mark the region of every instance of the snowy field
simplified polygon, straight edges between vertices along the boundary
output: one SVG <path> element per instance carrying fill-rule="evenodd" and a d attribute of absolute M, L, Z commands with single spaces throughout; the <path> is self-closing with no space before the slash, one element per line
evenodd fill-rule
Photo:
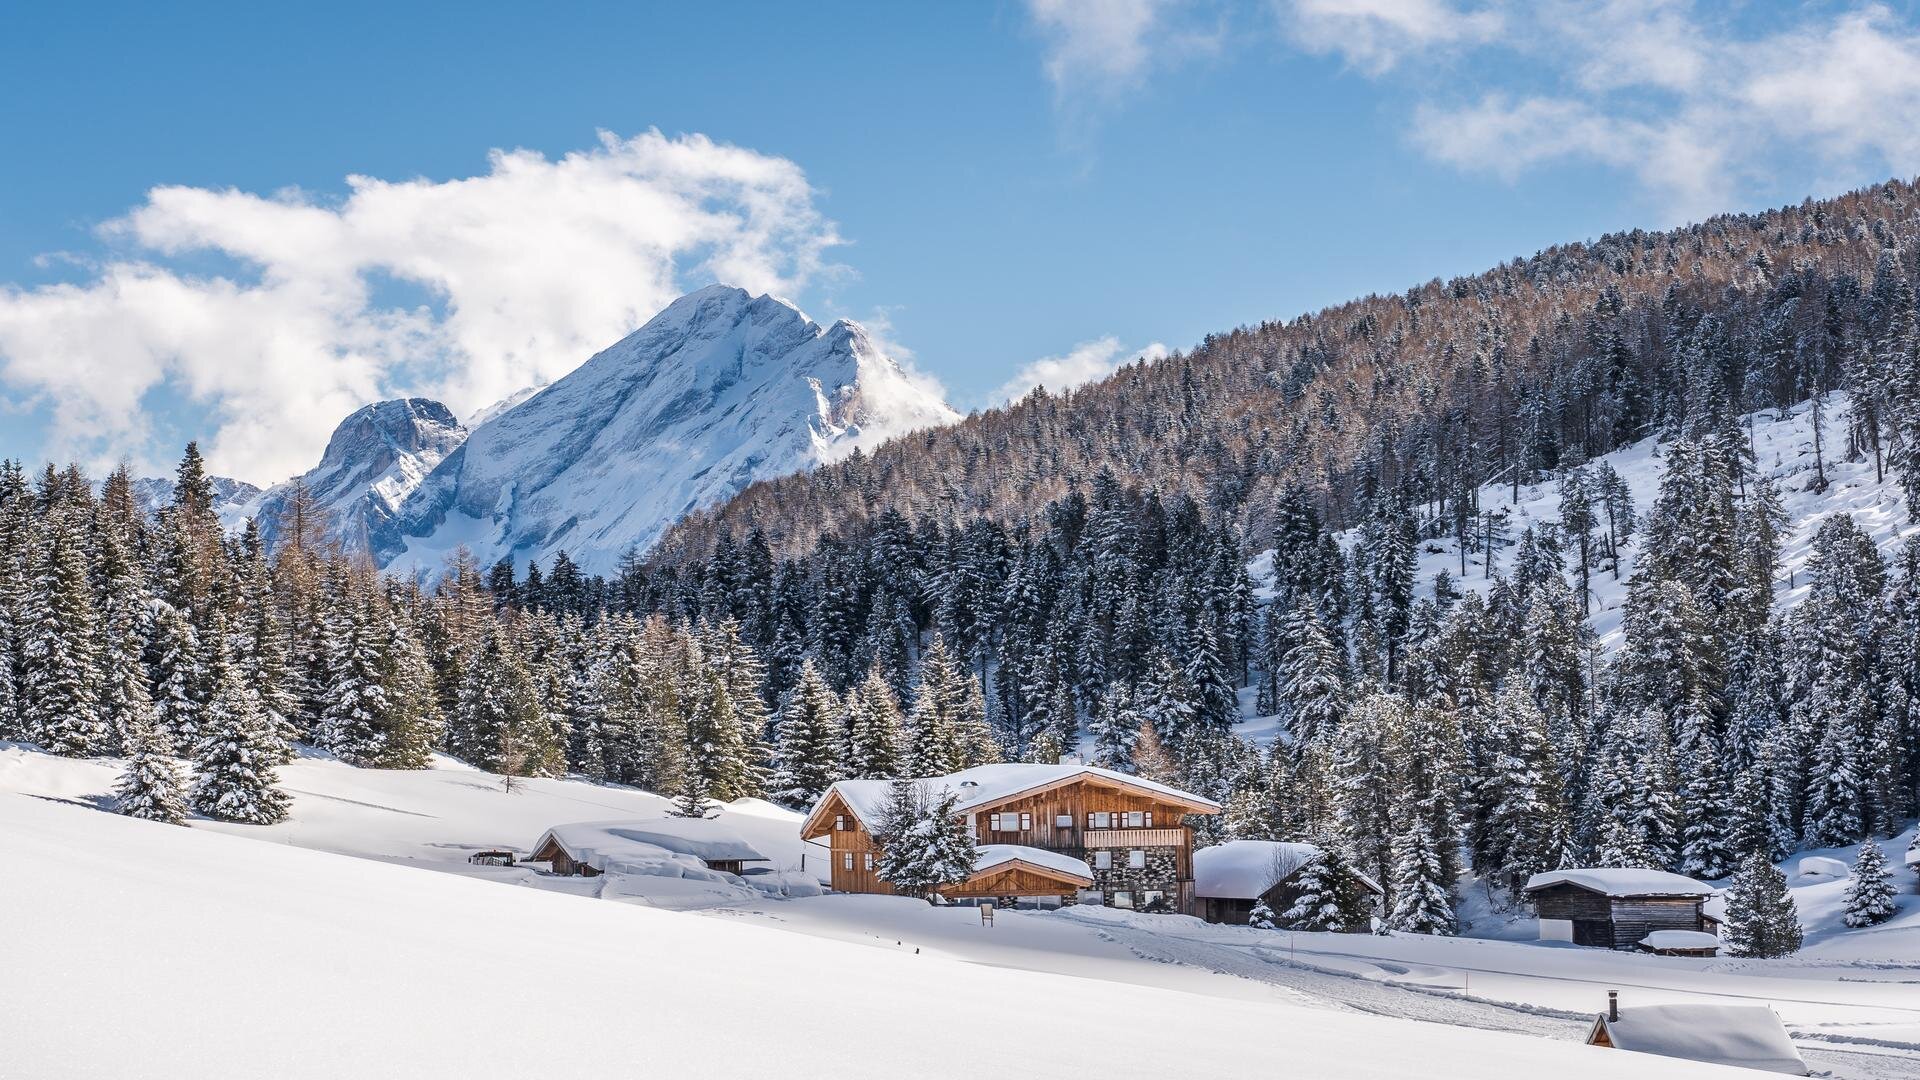
<path fill-rule="evenodd" d="M 1660 959 L 1530 942 L 1531 922 L 1483 915 L 1475 930 L 1509 940 L 1290 934 L 1097 909 L 1003 913 L 987 928 L 975 912 L 871 895 L 779 899 L 728 886 L 622 876 L 575 880 L 465 862 L 476 848 L 526 849 L 552 824 L 662 815 L 668 801 L 638 791 L 567 780 L 534 780 L 507 794 L 497 778 L 445 760 L 423 773 L 362 770 L 310 756 L 282 769 L 294 801 L 291 821 L 265 829 L 197 821 L 187 830 L 128 821 L 99 811 L 118 763 L 54 758 L 16 746 L 0 748 L 0 853 L 0 906 L 15 924 L 57 928 L 16 943 L 30 950 L 0 983 L 0 1045 L 15 1044 L 5 1027 L 39 1033 L 80 995 L 138 1020 L 107 1047 L 71 1058 L 70 1039 L 33 1038 L 29 1058 L 0 1056 L 0 1075 L 224 1075 L 191 1067 L 221 1029 L 214 1007 L 177 1004 L 171 988 L 205 978 L 214 1002 L 233 994 L 251 1050 L 275 1066 L 252 1075 L 348 1075 L 377 1052 L 398 1057 L 370 1075 L 535 1075 L 539 1056 L 560 1045 L 593 1047 L 654 1071 L 725 1045 L 729 1054 L 763 1052 L 787 1072 L 810 1076 L 834 1056 L 834 1025 L 819 1025 L 818 980 L 889 986 L 873 1016 L 899 1016 L 901 1030 L 991 1023 L 1007 1055 L 1038 1055 L 1012 1075 L 1069 1067 L 1083 1040 L 1036 1036 L 1031 1046 L 981 1002 L 1042 990 L 1060 999 L 1036 1033 L 1114 1026 L 1114 1011 L 1091 1003 L 1130 1000 L 1167 1012 L 1196 1057 L 1177 1066 L 1129 1055 L 1141 1074 L 1214 1075 L 1284 1064 L 1291 1076 L 1397 1075 L 1500 1076 L 1546 1066 L 1565 1076 L 1662 1075 L 1648 1059 L 1575 1046 L 1611 988 L 1630 1005 L 1677 1002 L 1771 1003 L 1816 1071 L 1838 1077 L 1920 1077 L 1920 900 L 1911 871 L 1899 871 L 1901 915 L 1867 932 L 1839 929 L 1840 880 L 1795 878 L 1809 948 L 1788 961 Z M 798 814 L 746 800 L 722 816 L 784 867 L 824 871 L 823 853 L 797 840 Z M 874 1038 L 878 1022 L 860 1025 L 867 1056 L 842 1076 L 914 1062 L 939 1075 L 947 1037 Z M 286 1050 L 313 1032 L 368 1028 L 365 1043 L 303 1063 Z M 300 1005 L 266 1017 L 246 989 L 254 965 Z M 256 923 L 268 929 L 259 961 L 225 928 Z M 752 1030 L 717 1031 L 751 993 Z M 163 1054 L 150 1070 L 119 1054 Z M 192 1036 L 171 1043 L 157 1033 L 178 1026 Z M 1062 975 L 1109 984 L 1092 993 Z M 1885 844 L 1897 868 L 1905 839 Z"/>

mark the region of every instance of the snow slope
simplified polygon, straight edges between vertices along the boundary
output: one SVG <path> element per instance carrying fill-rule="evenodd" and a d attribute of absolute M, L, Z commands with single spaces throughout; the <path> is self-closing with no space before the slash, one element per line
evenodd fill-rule
<path fill-rule="evenodd" d="M 366 554 L 382 562 L 402 544 L 394 521 L 398 509 L 435 467 L 467 438 L 467 431 L 443 404 L 423 397 L 378 402 L 357 410 L 337 426 L 318 465 L 301 477 L 318 507 L 330 518 L 329 536 L 349 554 Z M 270 545 L 278 540 L 274 527 L 294 484 L 292 480 L 264 492 L 249 508 Z"/>
<path fill-rule="evenodd" d="M 0 860 L 19 871 L 0 876 L 0 911 L 34 932 L 11 934 L 0 994 L 0 1077 L 467 1077 L 552 1075 L 559 1060 L 596 1072 L 665 1076 L 774 1075 L 894 1078 L 903 1075 L 1076 1075 L 1177 1076 L 1284 1075 L 1354 1077 L 1554 1075 L 1559 1078 L 1741 1076 L 1715 1068 L 1509 1035 L 1118 984 L 1091 991 L 1086 981 L 820 940 L 761 927 L 516 889 L 190 829 L 174 828 L 14 795 L 0 795 Z M 1044 1022 L 1006 1023 L 1007 1003 L 1045 1008 Z M 857 1017 L 855 1031 L 826 1017 Z M 1153 1018 L 1145 1032 L 1124 1018 Z"/>
<path fill-rule="evenodd" d="M 404 509 L 405 548 L 389 564 L 397 571 L 432 575 L 456 546 L 466 544 L 485 564 L 507 555 L 546 562 L 561 549 L 590 572 L 611 573 L 627 548 L 645 548 L 687 511 L 720 501 L 753 482 L 834 460 L 909 430 L 952 422 L 959 415 L 882 352 L 860 325 L 843 321 L 823 330 L 785 300 L 716 284 L 680 298 L 640 329 L 533 396 L 489 418 L 427 478 Z"/>

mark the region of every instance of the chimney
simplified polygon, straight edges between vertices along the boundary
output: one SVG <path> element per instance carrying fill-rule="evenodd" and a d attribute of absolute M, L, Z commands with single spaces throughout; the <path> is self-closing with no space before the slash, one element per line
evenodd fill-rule
<path fill-rule="evenodd" d="M 1619 995 L 1617 990 L 1610 990 L 1608 993 L 1608 1018 L 1609 1022 L 1617 1022 L 1619 1019 L 1619 1006 L 1618 999 Z"/>

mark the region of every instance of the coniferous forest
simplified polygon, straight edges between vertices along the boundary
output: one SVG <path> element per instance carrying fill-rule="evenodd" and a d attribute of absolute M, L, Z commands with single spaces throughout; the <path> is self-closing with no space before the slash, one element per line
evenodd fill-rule
<path fill-rule="evenodd" d="M 803 808 L 837 778 L 927 775 L 997 760 L 1057 761 L 1062 754 L 1180 784 L 1229 806 L 1202 835 L 1314 840 L 1387 888 L 1389 926 L 1449 934 L 1465 878 L 1510 891 L 1536 871 L 1578 864 L 1673 869 L 1767 899 L 1759 861 L 1889 833 L 1920 810 L 1920 544 L 1886 555 L 1843 513 L 1819 521 L 1799 603 L 1782 610 L 1783 498 L 1756 463 L 1741 417 L 1845 390 L 1853 407 L 1825 451 L 1881 470 L 1920 504 L 1920 191 L 1897 181 L 1821 203 L 1557 248 L 1489 272 L 1210 338 L 1190 353 L 1126 367 L 1100 384 L 987 412 L 806 474 L 762 484 L 688 522 L 609 578 L 586 576 L 562 554 L 546 566 L 450 564 L 430 585 L 394 579 L 329 547 L 311 499 L 288 498 L 267 548 L 255 523 L 224 529 L 197 449 L 187 447 L 169 505 L 147 512 L 125 467 L 97 482 L 76 468 L 0 469 L 0 735 L 73 756 L 125 755 L 121 808 L 144 817 L 273 822 L 287 811 L 274 774 L 301 743 L 369 768 L 420 768 L 439 750 L 509 777 L 576 773 L 674 796 L 690 809 L 754 794 Z M 1478 503 L 1485 487 L 1555 484 L 1562 520 L 1512 534 Z M 1633 552 L 1621 645 L 1602 651 L 1590 626 L 1590 586 Z M 1641 507 L 1599 456 L 1651 435 L 1662 439 L 1659 496 Z M 1493 577 L 1483 592 L 1415 571 L 1421 545 L 1449 540 Z M 1243 715 L 1277 716 L 1278 738 L 1259 746 L 1234 731 Z M 1271 548 L 1271 574 L 1255 580 L 1248 563 Z"/>

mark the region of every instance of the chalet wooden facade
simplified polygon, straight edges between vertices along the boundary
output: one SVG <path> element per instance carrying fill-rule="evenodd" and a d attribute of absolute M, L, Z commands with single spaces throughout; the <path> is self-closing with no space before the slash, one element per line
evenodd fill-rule
<path fill-rule="evenodd" d="M 1048 906 L 1086 901 L 1151 911 L 1194 913 L 1192 829 L 1184 822 L 1188 814 L 1219 814 L 1221 807 L 1210 800 L 1129 775 L 1086 766 L 1013 764 L 983 766 L 947 776 L 919 780 L 932 791 L 953 791 L 983 856 L 971 877 L 938 890 L 949 899 L 1013 906 Z M 816 803 L 803 826 L 802 837 L 817 841 L 824 837 L 831 853 L 831 884 L 835 891 L 885 894 L 893 891 L 876 873 L 879 851 L 871 830 L 889 793 L 889 780 L 839 781 Z"/>
<path fill-rule="evenodd" d="M 1702 909 L 1713 893 L 1712 887 L 1677 874 L 1626 868 L 1592 868 L 1554 871 L 1532 876 L 1525 890 L 1540 919 L 1542 937 L 1570 941 L 1578 945 L 1622 949 L 1634 948 L 1655 931 L 1676 930 L 1716 933 L 1717 925 Z"/>

